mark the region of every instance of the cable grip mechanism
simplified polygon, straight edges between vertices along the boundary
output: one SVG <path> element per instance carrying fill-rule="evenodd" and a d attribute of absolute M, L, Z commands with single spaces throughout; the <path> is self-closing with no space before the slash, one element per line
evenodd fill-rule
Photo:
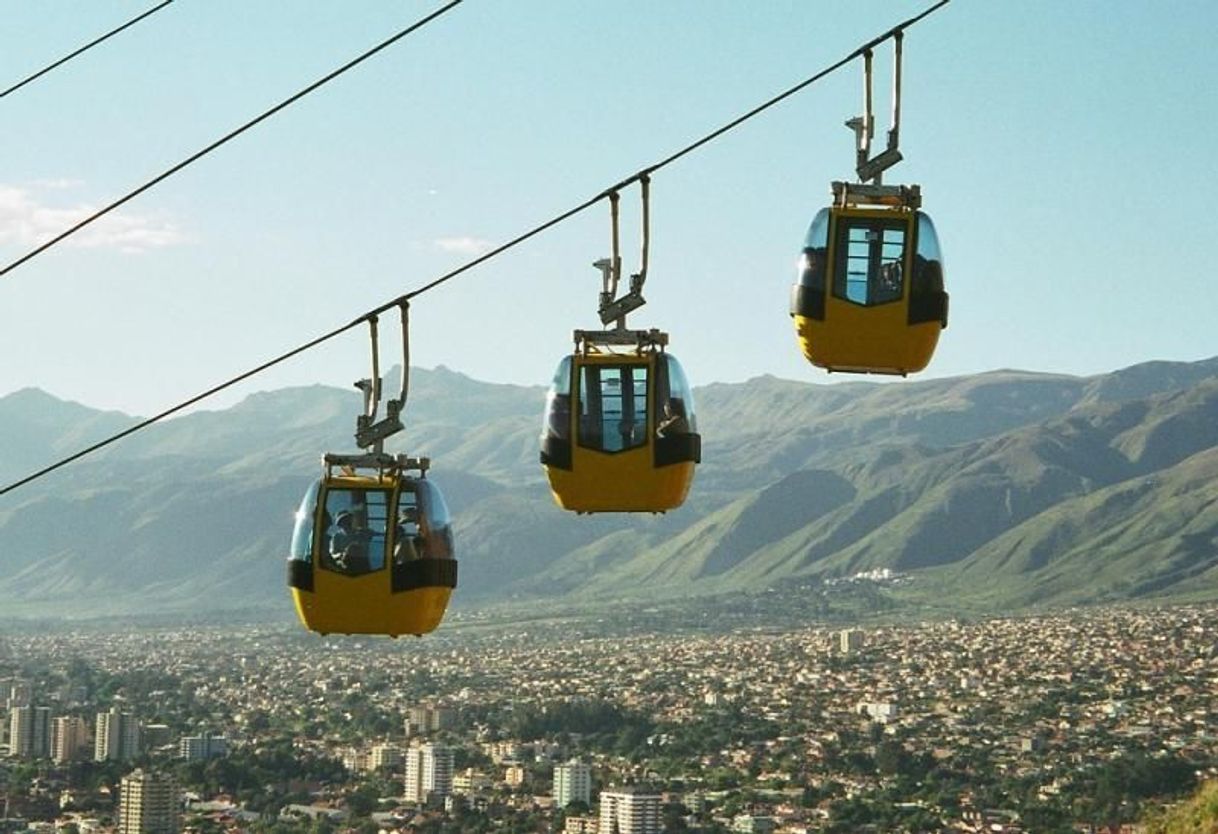
<path fill-rule="evenodd" d="M 643 306 L 646 302 L 642 294 L 647 274 L 649 253 L 650 197 L 650 175 L 643 174 L 638 177 L 642 203 L 641 226 L 641 251 L 639 272 L 631 274 L 628 293 L 617 297 L 621 274 L 621 263 L 619 233 L 619 207 L 620 195 L 616 190 L 609 193 L 611 220 L 612 257 L 594 261 L 593 266 L 602 272 L 602 291 L 600 295 L 598 311 L 602 324 L 607 325 L 614 324 L 617 329 L 622 331 L 626 329 L 625 315 Z"/>
<path fill-rule="evenodd" d="M 372 374 L 370 378 L 358 380 L 355 385 L 363 394 L 364 404 L 363 413 L 358 417 L 355 435 L 356 445 L 378 456 L 383 454 L 383 444 L 385 439 L 402 430 L 404 426 L 400 416 L 407 400 L 409 373 L 409 301 L 400 301 L 399 306 L 401 317 L 402 347 L 402 384 L 399 397 L 386 400 L 386 417 L 377 422 L 377 415 L 382 392 L 382 381 L 379 369 L 378 318 L 375 314 L 368 316 L 371 346 Z"/>
<path fill-rule="evenodd" d="M 885 149 L 871 157 L 871 141 L 874 135 L 873 99 L 872 90 L 873 64 L 873 51 L 869 48 L 863 52 L 864 64 L 864 113 L 848 120 L 845 125 L 855 132 L 856 154 L 856 172 L 860 183 L 882 184 L 882 175 L 889 168 L 901 161 L 903 157 L 899 150 L 900 107 L 901 95 L 901 72 L 903 49 L 903 31 L 899 29 L 893 33 L 894 52 L 892 92 L 892 118 Z"/>

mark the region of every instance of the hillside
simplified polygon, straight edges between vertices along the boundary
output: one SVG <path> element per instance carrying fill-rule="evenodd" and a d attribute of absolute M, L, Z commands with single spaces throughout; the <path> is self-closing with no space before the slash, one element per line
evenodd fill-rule
<path fill-rule="evenodd" d="M 982 610 L 1148 597 L 1209 598 L 1218 592 L 1218 358 L 1194 363 L 1148 363 L 1090 379 L 1010 371 L 923 382 L 811 384 L 764 377 L 737 384 L 714 384 L 696 392 L 704 459 L 687 506 L 663 516 L 572 516 L 553 506 L 535 456 L 543 389 L 482 383 L 446 369 L 413 370 L 406 432 L 394 449 L 428 455 L 457 519 L 462 575 L 456 605 L 559 596 L 596 601 L 734 592 L 833 578 L 882 567 L 924 578 L 924 585 Z M 321 451 L 347 449 L 359 405 L 357 393 L 317 386 L 255 394 L 228 410 L 192 414 L 157 425 L 0 499 L 0 609 L 21 616 L 276 609 L 289 613 L 281 584 L 291 513 L 318 469 Z M 134 422 L 134 416 L 99 412 L 28 389 L 0 399 L 0 473 L 7 482 Z"/>
<path fill-rule="evenodd" d="M 1218 830 L 1218 782 L 1210 782 L 1202 785 L 1192 797 L 1167 811 L 1151 815 L 1145 823 L 1147 834 L 1198 834 Z"/>

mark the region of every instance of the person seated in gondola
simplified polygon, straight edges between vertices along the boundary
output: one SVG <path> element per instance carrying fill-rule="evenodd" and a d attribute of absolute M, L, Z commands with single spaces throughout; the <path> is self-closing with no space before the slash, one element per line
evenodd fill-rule
<path fill-rule="evenodd" d="M 358 526 L 356 517 L 352 512 L 344 511 L 338 513 L 335 520 L 336 530 L 331 538 L 330 547 L 331 559 L 340 571 L 352 575 L 358 575 L 369 572 L 371 566 L 368 557 L 368 531 Z"/>
<path fill-rule="evenodd" d="M 685 412 L 684 401 L 680 398 L 671 398 L 665 401 L 663 408 L 663 415 L 657 427 L 657 437 L 670 437 L 689 433 L 690 429 Z"/>
<path fill-rule="evenodd" d="M 394 559 L 395 564 L 402 564 L 406 562 L 421 558 L 423 554 L 423 545 L 422 538 L 418 533 L 418 511 L 416 507 L 408 506 L 401 509 L 399 515 L 398 523 L 395 530 Z"/>
<path fill-rule="evenodd" d="M 879 270 L 877 284 L 872 288 L 869 303 L 874 304 L 885 303 L 901 299 L 903 289 L 902 282 L 902 265 L 900 261 L 892 261 L 881 266 Z"/>

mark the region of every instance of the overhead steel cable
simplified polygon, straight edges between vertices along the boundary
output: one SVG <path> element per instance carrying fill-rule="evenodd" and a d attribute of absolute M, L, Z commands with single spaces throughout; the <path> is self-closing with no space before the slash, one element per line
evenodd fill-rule
<path fill-rule="evenodd" d="M 794 95 L 867 53 L 883 42 L 897 35 L 949 3 L 951 0 L 941 0 L 919 14 L 895 26 L 861 46 L 837 62 L 761 104 L 739 117 L 648 168 L 642 170 L 622 184 L 628 184 L 665 167 L 714 140 L 764 111 Z"/>
<path fill-rule="evenodd" d="M 105 41 L 141 21 L 147 18 L 171 4 L 175 0 L 163 0 L 165 1 L 88 43 L 15 84 L 0 92 L 0 98 L 5 97 Z"/>
<path fill-rule="evenodd" d="M 385 312 L 433 289 L 599 203 L 621 189 L 674 162 L 828 75 L 947 4 L 951 0 L 940 0 L 935 5 L 873 39 L 837 62 L 660 161 L 624 179 L 593 196 L 497 247 L 418 288 L 365 313 L 348 323 L 253 368 L 125 430 L 27 476 L 0 489 L 1 496 L 128 436 L 232 386 L 342 334 Z"/>
<path fill-rule="evenodd" d="M 124 204 L 282 110 L 386 48 L 438 18 L 460 4 L 464 0 L 450 0 L 448 3 L 321 78 L 182 161 L 37 247 L 0 270 L 0 278 L 13 270 Z"/>
<path fill-rule="evenodd" d="M 384 312 L 403 301 L 407 301 L 432 289 L 600 202 L 615 193 L 690 154 L 756 116 L 796 94 L 865 54 L 870 50 L 949 3 L 951 0 L 940 0 L 923 12 L 897 25 L 863 45 L 830 66 L 791 87 L 658 162 L 631 175 L 560 215 L 419 288 L 370 311 L 368 315 L 375 315 Z"/>

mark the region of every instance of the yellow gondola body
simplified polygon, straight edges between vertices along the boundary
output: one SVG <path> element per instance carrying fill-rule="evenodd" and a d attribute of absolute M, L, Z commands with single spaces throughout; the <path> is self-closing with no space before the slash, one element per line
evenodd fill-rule
<path fill-rule="evenodd" d="M 562 359 L 548 397 L 543 430 L 541 458 L 555 501 L 561 508 L 581 513 L 612 512 L 663 512 L 680 506 L 687 497 L 700 456 L 700 437 L 697 433 L 692 394 L 679 363 L 670 353 L 650 349 L 632 353 L 601 352 L 584 350 Z"/>
<path fill-rule="evenodd" d="M 443 619 L 457 576 L 449 516 L 441 494 L 431 481 L 394 471 L 369 474 L 330 474 L 314 484 L 305 496 L 298 512 L 289 561 L 289 584 L 299 618 L 307 629 L 320 633 L 418 635 L 433 631 Z"/>
<path fill-rule="evenodd" d="M 942 261 L 937 237 L 929 216 L 906 203 L 888 206 L 864 206 L 840 203 L 822 210 L 812 222 L 805 243 L 800 280 L 792 289 L 791 310 L 801 351 L 811 364 L 833 371 L 907 375 L 924 369 L 930 361 L 947 320 L 948 295 L 944 290 Z"/>

